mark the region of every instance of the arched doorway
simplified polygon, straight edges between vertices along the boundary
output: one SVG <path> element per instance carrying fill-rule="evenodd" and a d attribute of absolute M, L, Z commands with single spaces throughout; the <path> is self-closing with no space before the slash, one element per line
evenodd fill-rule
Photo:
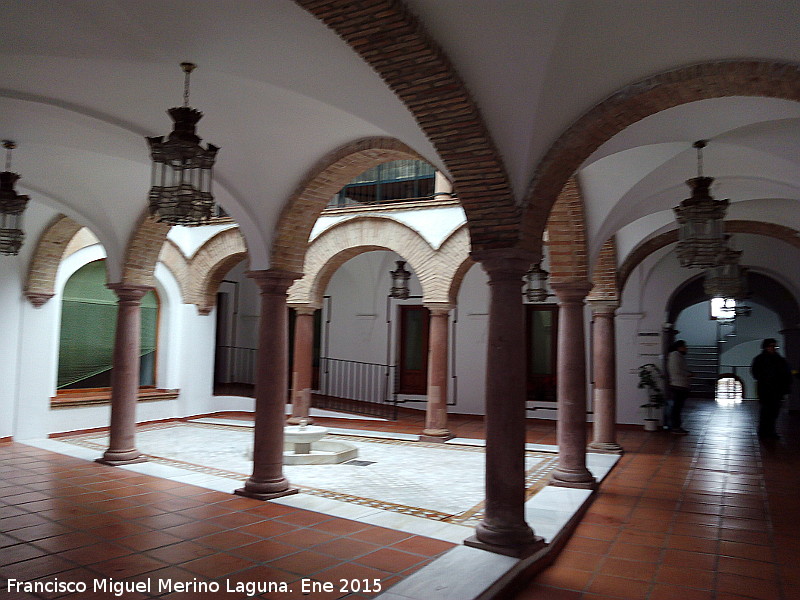
<path fill-rule="evenodd" d="M 688 360 L 694 373 L 692 397 L 716 398 L 719 377 L 723 375 L 739 381 L 743 388 L 744 400 L 755 399 L 755 386 L 749 371 L 751 361 L 760 351 L 761 341 L 767 337 L 778 338 L 782 354 L 796 367 L 800 358 L 800 345 L 796 327 L 800 314 L 797 300 L 785 286 L 769 275 L 751 270 L 748 274 L 748 285 L 752 295 L 742 303 L 748 310 L 732 319 L 715 317 L 712 313 L 710 300 L 703 291 L 703 277 L 698 276 L 688 281 L 674 293 L 668 305 L 667 320 L 673 327 L 666 339 L 667 345 L 676 339 L 685 339 L 689 347 Z"/>

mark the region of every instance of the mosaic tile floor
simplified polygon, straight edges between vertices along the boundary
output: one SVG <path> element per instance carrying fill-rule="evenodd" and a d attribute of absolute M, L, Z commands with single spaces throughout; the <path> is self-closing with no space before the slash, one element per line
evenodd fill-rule
<path fill-rule="evenodd" d="M 336 434 L 332 432 L 323 439 L 343 441 L 359 449 L 358 460 L 371 463 L 365 466 L 358 464 L 308 465 L 284 466 L 285 476 L 303 493 L 428 519 L 472 527 L 481 520 L 484 494 L 484 448 L 470 445 L 424 443 L 417 441 Z M 143 426 L 137 431 L 137 447 L 154 462 L 241 482 L 252 473 L 252 462 L 249 457 L 252 445 L 252 431 L 249 427 L 199 422 L 181 422 Z M 547 476 L 555 465 L 558 456 L 552 452 L 528 451 L 525 458 L 529 498 L 545 485 Z M 61 441 L 102 452 L 109 445 L 105 433 L 89 433 L 60 438 Z"/>

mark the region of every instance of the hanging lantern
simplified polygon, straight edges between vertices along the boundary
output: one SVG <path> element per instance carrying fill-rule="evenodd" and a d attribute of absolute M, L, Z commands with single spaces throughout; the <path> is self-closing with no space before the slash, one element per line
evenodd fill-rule
<path fill-rule="evenodd" d="M 676 250 L 681 267 L 706 268 L 715 266 L 718 255 L 722 252 L 725 245 L 724 225 L 723 220 L 729 203 L 728 199 L 715 201 L 709 191 L 714 178 L 702 176 L 702 149 L 708 144 L 704 139 L 694 143 L 693 147 L 697 149 L 698 163 L 698 176 L 686 182 L 692 190 L 691 197 L 682 201 L 680 205 L 674 209 L 679 227 L 679 239 Z"/>
<path fill-rule="evenodd" d="M 541 263 L 535 263 L 526 273 L 525 278 L 526 284 L 524 293 L 529 302 L 544 302 L 551 295 L 547 291 L 546 284 L 549 276 L 549 272 L 541 268 Z"/>
<path fill-rule="evenodd" d="M 389 295 L 390 297 L 400 299 L 406 299 L 410 297 L 410 292 L 408 283 L 411 276 L 411 273 L 404 268 L 405 261 L 400 260 L 396 261 L 397 268 L 389 272 L 392 278 L 392 286 Z"/>
<path fill-rule="evenodd" d="M 15 183 L 20 179 L 20 175 L 10 171 L 11 165 L 11 152 L 17 145 L 11 140 L 3 140 L 3 147 L 7 150 L 5 171 L 0 173 L 0 254 L 7 255 L 18 255 L 25 235 L 22 229 L 22 215 L 29 200 L 29 196 L 17 194 L 14 188 Z"/>
<path fill-rule="evenodd" d="M 719 254 L 716 265 L 706 270 L 704 281 L 704 291 L 708 296 L 737 300 L 742 300 L 748 296 L 747 273 L 748 269 L 739 264 L 740 257 L 743 252 L 733 250 L 727 247 Z"/>
<path fill-rule="evenodd" d="M 196 65 L 184 61 L 181 66 L 185 74 L 184 105 L 167 110 L 174 123 L 173 130 L 165 141 L 163 137 L 147 137 L 153 163 L 151 186 L 149 194 L 149 213 L 159 221 L 172 225 L 201 225 L 209 222 L 214 212 L 214 199 L 212 193 L 212 170 L 219 147 L 210 144 L 205 148 L 200 146 L 201 138 L 197 136 L 195 130 L 197 122 L 202 118 L 202 112 L 188 106 L 189 94 L 189 78 Z"/>

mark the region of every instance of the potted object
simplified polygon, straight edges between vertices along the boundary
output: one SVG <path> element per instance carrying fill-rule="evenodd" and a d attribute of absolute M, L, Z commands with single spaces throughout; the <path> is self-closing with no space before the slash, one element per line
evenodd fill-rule
<path fill-rule="evenodd" d="M 660 384 L 660 381 L 663 377 L 659 368 L 654 363 L 649 363 L 640 366 L 638 369 L 639 381 L 638 387 L 646 390 L 648 395 L 648 401 L 640 406 L 646 410 L 646 416 L 644 420 L 644 427 L 645 431 L 657 431 L 660 423 L 660 414 L 665 403 L 665 397 Z"/>

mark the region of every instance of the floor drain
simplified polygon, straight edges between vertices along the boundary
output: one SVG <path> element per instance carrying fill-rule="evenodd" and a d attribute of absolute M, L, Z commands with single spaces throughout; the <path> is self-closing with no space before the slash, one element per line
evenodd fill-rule
<path fill-rule="evenodd" d="M 375 464 L 376 461 L 355 460 L 356 459 L 352 460 L 351 460 L 344 463 L 342 464 L 357 466 L 368 466 L 372 464 Z"/>

